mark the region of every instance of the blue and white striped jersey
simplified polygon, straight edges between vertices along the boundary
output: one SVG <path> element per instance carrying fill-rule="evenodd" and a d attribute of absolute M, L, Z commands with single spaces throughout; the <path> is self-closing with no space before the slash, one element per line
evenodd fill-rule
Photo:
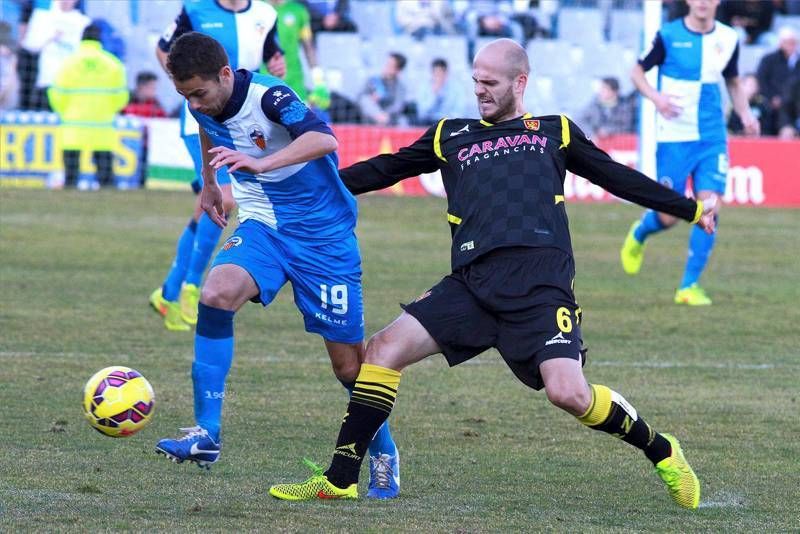
<path fill-rule="evenodd" d="M 314 160 L 255 175 L 238 170 L 232 173 L 232 191 L 239 208 L 238 217 L 240 222 L 249 219 L 258 220 L 282 235 L 314 239 L 336 239 L 354 232 L 357 212 L 355 199 L 346 189 L 338 175 L 338 157 L 333 153 Z M 191 109 L 192 114 L 216 146 L 224 146 L 260 158 L 281 150 L 305 132 L 314 131 L 332 134 L 330 127 L 312 112 L 283 81 L 272 76 L 257 74 L 242 69 L 235 72 L 234 91 L 222 113 L 216 117 L 207 116 Z"/>
<path fill-rule="evenodd" d="M 178 17 L 167 28 L 159 41 L 159 48 L 166 53 L 174 41 L 186 32 L 195 31 L 211 36 L 222 45 L 229 57 L 229 63 L 233 69 L 241 68 L 256 71 L 280 49 L 277 42 L 277 13 L 272 6 L 264 2 L 256 2 L 252 0 L 247 8 L 236 13 L 225 8 L 213 0 L 184 0 L 184 5 Z"/>
<path fill-rule="evenodd" d="M 660 65 L 658 91 L 678 96 L 676 102 L 684 108 L 678 117 L 669 120 L 658 114 L 656 124 L 657 129 L 656 138 L 658 142 L 679 142 L 703 140 L 716 141 L 726 141 L 726 131 L 720 89 L 720 81 L 738 76 L 737 62 L 739 53 L 738 36 L 733 29 L 717 21 L 710 33 L 700 34 L 687 28 L 683 19 L 678 19 L 664 25 L 658 32 L 649 51 L 638 62 L 646 72 L 655 65 Z"/>
<path fill-rule="evenodd" d="M 238 12 L 234 12 L 222 6 L 214 0 L 184 0 L 184 5 L 179 15 L 165 30 L 158 44 L 162 52 L 167 52 L 174 41 L 186 32 L 195 31 L 211 36 L 221 44 L 228 55 L 229 63 L 233 69 L 243 68 L 255 72 L 276 53 L 281 51 L 277 41 L 277 14 L 275 9 L 267 3 L 251 1 L 247 8 Z M 181 138 L 198 134 L 198 126 L 188 113 L 188 105 L 184 103 L 180 119 Z"/>

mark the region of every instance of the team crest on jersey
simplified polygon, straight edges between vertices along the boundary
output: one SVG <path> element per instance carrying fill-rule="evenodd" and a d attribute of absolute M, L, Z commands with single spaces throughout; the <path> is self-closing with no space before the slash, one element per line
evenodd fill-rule
<path fill-rule="evenodd" d="M 265 150 L 266 146 L 266 141 L 263 133 L 257 126 L 253 126 L 249 131 L 249 137 L 256 146 L 262 150 Z"/>
<path fill-rule="evenodd" d="M 537 119 L 527 119 L 522 121 L 526 129 L 534 131 L 538 131 L 540 126 L 540 121 Z"/>
<path fill-rule="evenodd" d="M 226 241 L 222 247 L 222 251 L 227 251 L 234 247 L 241 245 L 243 241 L 241 237 L 237 236 L 232 236 Z"/>

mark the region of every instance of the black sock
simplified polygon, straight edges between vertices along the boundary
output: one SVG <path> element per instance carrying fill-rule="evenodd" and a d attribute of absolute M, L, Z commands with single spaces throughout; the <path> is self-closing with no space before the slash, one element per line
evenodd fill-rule
<path fill-rule="evenodd" d="M 619 394 L 602 385 L 591 385 L 593 397 L 590 407 L 584 415 L 578 418 L 582 423 L 591 428 L 608 433 L 642 450 L 648 459 L 655 464 L 671 455 L 671 445 L 662 435 L 656 432 L 641 418 L 633 407 Z"/>
<path fill-rule="evenodd" d="M 360 467 L 373 437 L 388 417 L 393 407 L 400 378 L 400 373 L 391 369 L 369 364 L 362 364 L 360 372 L 353 389 L 351 399 L 340 430 L 331 464 L 325 474 L 331 483 L 340 488 L 346 488 L 358 481 Z"/>

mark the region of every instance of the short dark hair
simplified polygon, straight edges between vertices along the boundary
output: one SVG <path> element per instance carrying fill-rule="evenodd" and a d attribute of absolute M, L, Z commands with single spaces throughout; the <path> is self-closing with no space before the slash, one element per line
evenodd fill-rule
<path fill-rule="evenodd" d="M 448 68 L 448 65 L 446 60 L 442 58 L 435 58 L 432 62 L 432 68 L 441 68 L 445 70 L 449 69 Z"/>
<path fill-rule="evenodd" d="M 82 40 L 86 40 L 101 41 L 101 35 L 102 31 L 99 25 L 98 25 L 93 22 L 84 28 L 82 35 Z"/>
<path fill-rule="evenodd" d="M 222 68 L 229 64 L 228 56 L 221 44 L 210 36 L 197 32 L 189 32 L 180 36 L 172 45 L 167 57 L 167 69 L 175 81 L 183 82 L 197 76 L 204 80 L 219 80 L 219 73 Z"/>
<path fill-rule="evenodd" d="M 154 81 L 158 79 L 157 75 L 151 71 L 142 71 L 137 74 L 136 79 L 136 85 L 139 86 Z"/>
<path fill-rule="evenodd" d="M 619 82 L 616 77 L 605 77 L 600 80 L 611 89 L 611 90 L 615 92 L 619 92 Z"/>
<path fill-rule="evenodd" d="M 406 57 L 402 54 L 398 52 L 393 52 L 389 55 L 395 59 L 396 64 L 399 71 L 403 70 L 407 62 Z"/>

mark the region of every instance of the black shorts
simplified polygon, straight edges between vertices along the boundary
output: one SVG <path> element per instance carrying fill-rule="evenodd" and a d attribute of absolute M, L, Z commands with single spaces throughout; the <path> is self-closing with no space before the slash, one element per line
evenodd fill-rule
<path fill-rule="evenodd" d="M 497 249 L 481 257 L 460 271 L 451 274 L 403 309 L 418 320 L 438 344 L 451 367 L 468 360 L 492 347 L 497 348 L 508 366 L 523 383 L 536 390 L 543 388 L 538 366 L 545 360 L 565 357 L 585 362 L 580 326 L 582 312 L 576 302 L 573 291 L 574 261 L 570 254 L 555 248 L 514 247 Z"/>

